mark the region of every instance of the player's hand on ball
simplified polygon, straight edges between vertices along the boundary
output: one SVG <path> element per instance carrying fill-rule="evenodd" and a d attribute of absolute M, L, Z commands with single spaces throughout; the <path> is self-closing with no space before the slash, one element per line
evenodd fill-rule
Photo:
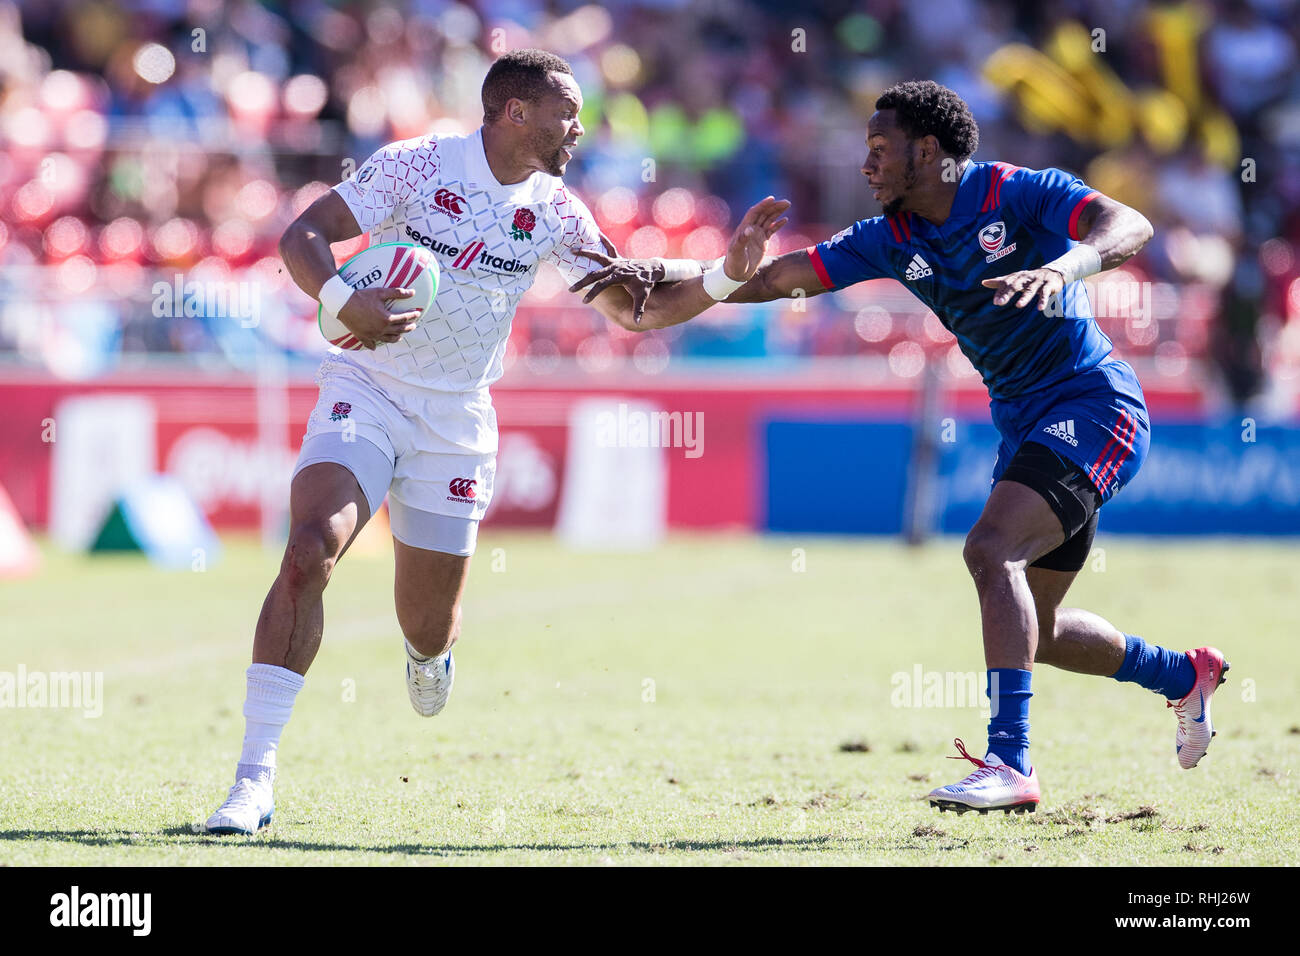
<path fill-rule="evenodd" d="M 749 208 L 730 241 L 723 264 L 723 270 L 728 277 L 737 281 L 748 280 L 755 274 L 765 255 L 767 240 L 790 221 L 782 216 L 791 206 L 790 202 L 769 196 Z"/>
<path fill-rule="evenodd" d="M 355 291 L 349 298 L 337 318 L 353 333 L 366 349 L 373 350 L 378 344 L 398 342 L 401 335 L 414 329 L 421 314 L 419 310 L 396 313 L 391 312 L 388 303 L 394 300 L 413 297 L 413 290 L 405 288 L 375 288 Z"/>
<path fill-rule="evenodd" d="M 1014 307 L 1023 308 L 1037 296 L 1038 300 L 1037 308 L 1041 311 L 1045 311 L 1051 298 L 1064 289 L 1064 276 L 1053 269 L 1040 269 L 1020 271 L 1002 276 L 983 280 L 982 284 L 986 287 L 996 289 L 993 300 L 995 305 L 1001 306 L 1006 304 L 1019 292 Z"/>

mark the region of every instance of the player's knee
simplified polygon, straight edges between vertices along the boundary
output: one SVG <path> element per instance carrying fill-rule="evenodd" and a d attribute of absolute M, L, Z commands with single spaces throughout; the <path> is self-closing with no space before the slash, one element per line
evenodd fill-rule
<path fill-rule="evenodd" d="M 980 522 L 968 533 L 963 550 L 963 558 L 972 576 L 978 581 L 984 578 L 991 572 L 1007 563 L 1011 558 L 1011 542 L 995 525 Z"/>
<path fill-rule="evenodd" d="M 327 584 L 341 549 L 340 534 L 327 519 L 296 524 L 291 531 L 280 574 L 291 590 L 304 592 L 323 589 Z"/>

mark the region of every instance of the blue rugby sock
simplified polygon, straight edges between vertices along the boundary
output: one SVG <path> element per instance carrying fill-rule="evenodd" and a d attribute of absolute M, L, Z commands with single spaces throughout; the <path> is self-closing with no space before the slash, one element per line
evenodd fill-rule
<path fill-rule="evenodd" d="M 1021 773 L 1028 776 L 1030 769 L 1028 754 L 1029 704 L 1031 696 L 1032 671 L 1010 668 L 992 668 L 987 671 L 988 685 L 986 690 L 991 706 L 991 718 L 988 728 L 988 751 Z"/>
<path fill-rule="evenodd" d="M 1195 684 L 1195 670 L 1186 653 L 1151 645 L 1138 636 L 1125 634 L 1126 646 L 1125 661 L 1112 677 L 1118 681 L 1134 683 L 1161 694 L 1171 700 L 1179 700 L 1186 696 Z"/>

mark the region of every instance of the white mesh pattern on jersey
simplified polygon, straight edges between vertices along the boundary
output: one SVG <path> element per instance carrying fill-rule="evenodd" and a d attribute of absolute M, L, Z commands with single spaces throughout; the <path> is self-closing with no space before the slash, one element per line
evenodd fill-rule
<path fill-rule="evenodd" d="M 598 267 L 591 259 L 573 254 L 575 249 L 593 249 L 604 252 L 598 228 L 589 210 L 579 198 L 569 193 L 565 186 L 559 185 L 552 200 L 554 214 L 560 219 L 562 226 L 561 239 L 553 247 L 548 257 L 558 268 L 570 285 Z"/>
<path fill-rule="evenodd" d="M 404 204 L 421 183 L 438 174 L 440 163 L 437 141 L 429 137 L 395 142 L 382 148 L 372 155 L 353 177 L 338 184 L 335 189 L 346 201 L 362 231 L 372 231 L 398 207 Z"/>
<path fill-rule="evenodd" d="M 483 389 L 501 377 L 505 346 L 517 304 L 535 279 L 541 258 L 549 259 L 571 283 L 595 267 L 591 261 L 573 254 L 573 247 L 601 249 L 599 230 L 586 206 L 568 192 L 558 179 L 538 172 L 518 186 L 488 188 L 467 179 L 475 174 L 465 161 L 466 144 L 475 145 L 477 140 L 448 137 L 440 141 L 429 138 L 394 144 L 377 152 L 353 180 L 335 188 L 371 234 L 371 244 L 394 241 L 415 242 L 432 250 L 442 270 L 434 308 L 417 329 L 395 342 L 367 351 L 346 353 L 346 359 L 414 386 L 458 393 Z M 515 227 L 520 209 L 532 217 L 531 230 Z M 378 170 L 367 182 L 358 183 L 365 169 L 374 164 Z"/>

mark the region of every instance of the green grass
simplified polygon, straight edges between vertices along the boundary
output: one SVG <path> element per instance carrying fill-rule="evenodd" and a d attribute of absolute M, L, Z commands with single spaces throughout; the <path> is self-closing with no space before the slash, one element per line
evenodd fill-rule
<path fill-rule="evenodd" d="M 67 709 L 0 709 L 0 864 L 489 864 L 1294 864 L 1300 861 L 1297 805 L 1300 675 L 1295 616 L 1300 574 L 1295 545 L 1215 541 L 1186 545 L 1105 538 L 1106 570 L 1084 569 L 1070 600 L 1171 647 L 1219 644 L 1233 663 L 1229 681 L 1214 701 L 1219 736 L 1199 769 L 1181 772 L 1173 759 L 1173 717 L 1159 698 L 1134 686 L 1040 668 L 1035 681 L 1033 752 L 1045 789 L 1042 809 L 1022 817 L 939 814 L 919 799 L 932 787 L 964 776 L 966 764 L 945 759 L 960 735 L 978 752 L 985 725 L 978 708 L 894 707 L 892 674 L 924 669 L 983 672 L 975 602 L 955 541 L 911 551 L 880 541 L 680 536 L 650 554 L 606 555 L 568 553 L 550 538 L 487 532 L 482 536 L 468 595 L 455 694 L 443 716 L 422 721 L 407 704 L 388 556 L 348 555 L 326 595 L 326 640 L 281 743 L 276 822 L 256 838 L 209 838 L 190 831 L 225 797 L 241 739 L 243 679 L 255 619 L 278 559 L 245 541 L 228 541 L 224 559 L 204 573 L 157 571 L 135 556 L 88 558 L 46 550 L 44 568 L 34 579 L 0 582 L 5 631 L 0 669 L 103 671 L 105 708 L 98 720 Z M 806 572 L 793 572 L 793 548 L 805 549 Z"/>

